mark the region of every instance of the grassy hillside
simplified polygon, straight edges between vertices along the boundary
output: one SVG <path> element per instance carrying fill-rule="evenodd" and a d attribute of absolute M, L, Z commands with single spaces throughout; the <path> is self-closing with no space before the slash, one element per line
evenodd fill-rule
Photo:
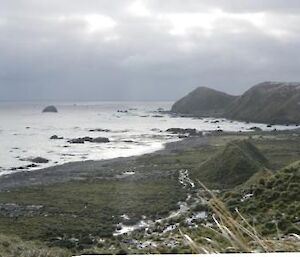
<path fill-rule="evenodd" d="M 211 158 L 201 164 L 198 168 L 193 171 L 192 176 L 199 179 L 211 187 L 224 188 L 231 188 L 240 184 L 246 181 L 257 172 L 261 170 L 264 170 L 268 163 L 267 159 L 263 155 L 249 140 L 237 140 L 231 142 L 227 144 L 223 150 Z"/>
<path fill-rule="evenodd" d="M 211 115 L 215 116 L 222 115 L 224 110 L 235 98 L 235 96 L 229 95 L 225 93 L 219 91 L 204 87 L 199 87 L 175 103 L 172 107 L 171 111 L 177 113 L 192 115 L 201 116 L 207 116 Z"/>
<path fill-rule="evenodd" d="M 279 233 L 279 234 L 300 233 L 300 228 L 299 224 L 300 218 L 300 161 L 298 161 L 273 174 L 272 176 L 262 177 L 257 181 L 252 184 L 248 183 L 244 187 L 230 193 L 225 194 L 225 198 L 228 206 L 231 209 L 237 208 L 260 227 L 264 234 Z"/>
<path fill-rule="evenodd" d="M 174 103 L 171 110 L 172 112 L 197 116 L 205 116 L 209 115 L 215 117 L 223 116 L 230 119 L 254 122 L 281 124 L 294 124 L 300 123 L 300 83 L 268 82 L 263 82 L 251 88 L 242 95 L 238 97 L 236 97 L 211 89 L 200 87 L 190 93 L 186 96 Z"/>
<path fill-rule="evenodd" d="M 265 82 L 253 87 L 246 92 L 232 103 L 226 111 L 226 117 L 238 120 L 243 120 L 255 122 L 274 123 L 284 124 L 285 123 L 300 123 L 300 84 L 285 83 Z"/>

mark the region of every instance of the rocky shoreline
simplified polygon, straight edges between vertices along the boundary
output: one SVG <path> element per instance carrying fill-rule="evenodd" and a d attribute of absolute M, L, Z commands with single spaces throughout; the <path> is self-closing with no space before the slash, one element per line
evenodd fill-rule
<path fill-rule="evenodd" d="M 178 141 L 170 142 L 166 143 L 163 149 L 150 153 L 139 155 L 101 160 L 87 160 L 83 161 L 69 162 L 45 168 L 30 170 L 21 169 L 16 172 L 5 174 L 0 176 L 0 192 L 12 189 L 31 186 L 44 185 L 90 179 L 104 173 L 108 176 L 110 176 L 109 171 L 113 166 L 125 166 L 125 164 L 132 163 L 141 158 L 159 155 L 168 155 L 182 151 L 191 148 L 195 148 L 201 146 L 207 146 L 213 138 L 223 135 L 244 135 L 248 136 L 260 134 L 259 135 L 287 134 L 294 133 L 299 134 L 299 129 L 278 131 L 260 131 L 254 130 L 251 132 L 232 132 L 214 131 L 210 133 L 199 133 L 198 131 L 189 129 L 180 129 L 172 128 L 171 132 L 178 135 Z M 30 165 L 35 165 L 34 163 Z"/>
<path fill-rule="evenodd" d="M 127 253 L 155 253 L 169 252 L 190 253 L 190 248 L 183 240 L 178 229 L 188 231 L 192 238 L 197 238 L 198 232 L 206 233 L 213 224 L 212 214 L 208 204 L 209 194 L 198 185 L 199 180 L 218 196 L 228 197 L 228 205 L 231 209 L 238 205 L 246 215 L 251 204 L 267 203 L 265 199 L 256 199 L 255 193 L 247 183 L 252 183 L 266 190 L 266 196 L 270 194 L 265 179 L 273 176 L 272 171 L 277 171 L 283 176 L 296 176 L 295 171 L 283 172 L 279 170 L 299 159 L 299 130 L 289 131 L 254 131 L 245 133 L 239 132 L 215 132 L 194 136 L 195 130 L 179 130 L 175 128 L 171 131 L 179 136 L 179 134 L 189 136 L 175 142 L 166 144 L 164 149 L 148 154 L 137 156 L 99 161 L 72 162 L 57 166 L 28 172 L 20 172 L 0 177 L 0 228 L 13 234 L 18 230 L 18 235 L 25 240 L 32 239 L 40 240 L 50 246 L 71 249 L 75 253 L 118 253 L 125 247 Z M 281 198 L 286 204 L 289 211 L 293 198 Z M 293 216 L 288 213 L 288 222 L 293 222 Z M 273 233 L 268 227 L 262 227 L 263 231 Z M 240 178 L 237 185 L 234 179 L 237 174 Z M 293 180 L 290 186 L 294 186 L 297 181 Z M 230 174 L 220 178 L 219 174 Z M 294 190 L 286 194 L 297 194 Z M 224 182 L 231 187 L 224 187 Z M 260 214 L 255 218 L 261 218 Z"/>
<path fill-rule="evenodd" d="M 155 152 L 137 156 L 127 157 L 122 157 L 104 160 L 91 160 L 72 162 L 40 169 L 28 171 L 21 171 L 0 176 L 0 192 L 23 187 L 42 185 L 46 185 L 71 181 L 80 180 L 84 180 L 92 177 L 107 170 L 112 166 L 117 166 L 131 162 L 144 156 L 165 155 L 169 154 L 189 148 L 208 144 L 209 138 L 208 136 L 188 137 L 174 142 L 166 143 L 164 149 Z"/>

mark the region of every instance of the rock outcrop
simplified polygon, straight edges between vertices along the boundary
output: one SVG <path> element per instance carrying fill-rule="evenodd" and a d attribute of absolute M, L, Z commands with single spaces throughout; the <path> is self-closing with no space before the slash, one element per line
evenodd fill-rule
<path fill-rule="evenodd" d="M 204 134 L 200 131 L 195 130 L 197 129 L 188 128 L 184 129 L 185 128 L 170 128 L 165 131 L 172 134 L 184 135 L 193 136 L 201 136 Z"/>
<path fill-rule="evenodd" d="M 38 157 L 30 159 L 31 162 L 36 163 L 47 163 L 50 161 L 48 159 L 41 157 Z"/>
<path fill-rule="evenodd" d="M 52 140 L 60 140 L 64 138 L 61 136 L 54 135 L 49 138 Z"/>
<path fill-rule="evenodd" d="M 76 144 L 84 144 L 85 142 L 100 143 L 107 143 L 111 141 L 107 138 L 105 137 L 98 137 L 94 138 L 90 137 L 83 137 L 81 138 L 76 138 L 68 140 L 69 143 Z"/>
<path fill-rule="evenodd" d="M 58 111 L 56 107 L 52 105 L 45 107 L 42 112 L 44 112 L 57 113 Z"/>

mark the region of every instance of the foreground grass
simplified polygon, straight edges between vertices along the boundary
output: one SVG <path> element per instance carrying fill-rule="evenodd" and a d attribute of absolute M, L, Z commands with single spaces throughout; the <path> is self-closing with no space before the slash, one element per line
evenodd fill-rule
<path fill-rule="evenodd" d="M 295 233 L 300 234 L 300 228 L 299 224 L 300 216 L 300 160 L 267 177 L 262 177 L 255 183 L 251 184 L 249 183 L 245 186 L 229 192 L 225 193 L 224 198 L 225 201 L 230 210 L 234 211 L 235 208 L 238 208 L 250 218 L 250 217 L 263 234 L 284 234 Z"/>
<path fill-rule="evenodd" d="M 223 186 L 225 180 L 221 175 L 219 181 L 213 181 L 215 177 L 208 174 L 215 169 L 215 165 L 207 165 L 204 173 L 202 164 L 210 160 L 221 168 L 225 162 L 235 174 L 240 175 L 234 170 L 249 162 L 249 157 L 236 160 L 236 151 L 227 150 L 226 154 L 232 152 L 235 156 L 227 162 L 220 161 L 228 142 L 239 139 L 249 139 L 249 135 L 237 134 L 221 135 L 217 137 L 212 137 L 209 145 L 177 151 L 167 155 L 146 155 L 125 164 L 119 164 L 94 173 L 80 181 L 75 181 L 8 191 L 0 193 L 0 204 L 13 203 L 23 206 L 38 205 L 43 206 L 40 212 L 30 215 L 0 215 L 0 230 L 10 237 L 18 234 L 23 240 L 39 240 L 51 247 L 60 247 L 78 253 L 120 253 L 128 251 L 126 242 L 121 238 L 111 236 L 119 224 L 136 224 L 144 215 L 148 218 L 155 219 L 166 216 L 170 211 L 178 208 L 178 202 L 186 199 L 186 191 L 178 182 L 178 170 L 183 169 L 188 169 L 193 180 L 199 179 L 209 186 L 213 185 L 217 188 Z M 287 218 L 288 222 L 298 215 L 298 208 L 293 201 L 299 197 L 299 192 L 295 193 L 293 182 L 295 178 L 288 173 L 275 182 L 259 182 L 261 178 L 270 178 L 274 175 L 273 168 L 276 170 L 295 160 L 300 159 L 300 137 L 289 134 L 269 135 L 252 134 L 250 141 L 266 157 L 267 162 L 254 166 L 259 168 L 269 164 L 269 170 L 250 169 L 248 175 L 227 187 L 228 194 L 224 199 L 231 212 L 237 207 L 252 221 L 252 217 L 264 225 L 256 227 L 264 235 L 273 235 L 277 233 L 275 224 L 270 224 L 270 217 L 276 217 L 276 212 L 288 214 Z M 202 227 L 197 232 L 193 231 L 190 235 L 198 243 L 208 244 L 207 239 L 202 239 L 203 235 L 209 235 L 220 243 L 220 251 L 230 251 L 230 247 L 224 238 L 207 227 Z M 191 249 L 181 245 L 179 249 L 166 246 L 150 251 L 154 253 L 168 253 L 172 252 L 189 253 Z M 273 185 L 281 185 L 280 193 L 282 201 L 272 201 L 266 202 L 263 196 L 271 196 Z M 257 190 L 263 190 L 262 195 L 244 202 L 240 201 L 245 194 L 252 192 L 254 182 L 258 185 Z M 133 176 L 125 178 L 116 178 L 115 174 L 119 175 L 128 170 L 137 172 Z M 129 253 L 147 253 L 148 250 L 131 249 Z M 288 226 L 288 232 L 294 231 L 294 226 Z M 122 218 L 123 214 L 129 215 L 129 220 Z M 249 179 L 255 170 L 260 170 Z M 227 170 L 220 169 L 222 174 Z M 216 219 L 220 224 L 225 222 Z M 176 240 L 181 236 L 177 233 Z M 233 184 L 238 186 L 233 190 Z M 165 241 L 163 236 L 160 241 Z M 272 215 L 261 215 L 267 213 Z M 139 236 L 144 237 L 141 232 Z M 232 215 L 236 218 L 237 214 Z"/>
<path fill-rule="evenodd" d="M 250 223 L 236 208 L 235 211 L 235 216 L 229 211 L 224 202 L 208 189 L 200 182 L 199 182 L 204 189 L 209 193 L 211 197 L 207 204 L 212 208 L 214 225 L 207 227 L 210 231 L 211 237 L 205 236 L 201 236 L 197 238 L 197 241 L 194 240 L 187 234 L 180 232 L 190 246 L 194 253 L 222 253 L 226 252 L 243 253 L 266 252 L 264 253 L 275 252 L 292 252 L 299 251 L 300 247 L 300 237 L 298 234 L 294 233 L 284 237 L 277 234 L 277 237 L 264 236 L 260 234 L 259 229 L 252 225 Z"/>
<path fill-rule="evenodd" d="M 36 215 L 17 217 L 0 216 L 0 230 L 12 235 L 17 234 L 27 240 L 40 240 L 45 242 L 51 246 L 57 246 L 77 250 L 87 248 L 96 243 L 96 238 L 112 238 L 112 234 L 116 228 L 116 224 L 120 222 L 130 224 L 134 224 L 140 220 L 142 215 L 144 215 L 157 218 L 167 214 L 170 210 L 177 208 L 177 202 L 183 199 L 183 193 L 175 178 L 160 178 L 159 180 L 135 181 L 105 180 L 66 183 L 40 188 L 29 188 L 3 193 L 0 194 L 0 202 L 15 203 L 21 206 L 36 205 L 43 205 L 42 212 Z M 131 219 L 125 221 L 120 217 L 126 213 Z"/>
<path fill-rule="evenodd" d="M 69 251 L 57 248 L 50 248 L 40 243 L 27 241 L 24 241 L 19 238 L 15 236 L 9 236 L 1 234 L 0 235 L 0 256 L 3 257 L 69 257 L 72 255 Z"/>

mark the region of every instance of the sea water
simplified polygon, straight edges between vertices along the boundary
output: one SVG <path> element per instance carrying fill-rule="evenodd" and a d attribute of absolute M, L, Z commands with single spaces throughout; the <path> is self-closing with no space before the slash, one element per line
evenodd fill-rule
<path fill-rule="evenodd" d="M 169 128 L 175 127 L 184 128 L 195 128 L 201 131 L 221 130 L 226 131 L 246 131 L 255 126 L 264 130 L 281 129 L 286 129 L 286 126 L 275 126 L 268 128 L 266 124 L 245 123 L 223 119 L 207 118 L 200 119 L 184 117 L 176 117 L 159 111 L 163 110 L 169 110 L 172 104 L 171 102 L 83 102 L 79 103 L 55 103 L 59 113 L 43 113 L 42 109 L 50 103 L 0 103 L 0 175 L 21 171 L 47 167 L 73 161 L 106 159 L 139 155 L 152 152 L 163 148 L 165 143 L 178 140 L 178 136 L 165 132 Z M 68 140 L 84 136 L 95 137 L 109 137 L 110 143 L 98 143 L 86 142 L 82 144 L 70 144 Z M 33 168 L 20 168 L 31 164 L 29 158 L 42 157 L 48 159 L 49 163 L 39 164 Z M 50 140 L 51 135 L 64 137 L 60 140 Z M 90 132 L 94 129 L 102 129 L 107 131 Z"/>

